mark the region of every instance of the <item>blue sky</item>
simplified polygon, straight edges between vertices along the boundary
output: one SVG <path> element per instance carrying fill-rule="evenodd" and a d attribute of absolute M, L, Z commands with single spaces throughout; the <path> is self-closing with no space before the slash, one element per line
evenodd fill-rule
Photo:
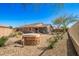
<path fill-rule="evenodd" d="M 26 4 L 25 6 L 22 4 L 16 4 L 18 3 L 14 4 L 10 4 L 6 3 L 7 4 L 0 4 L 0 24 L 5 25 L 10 25 L 14 27 L 15 27 L 27 24 L 36 23 L 42 22 L 47 24 L 51 24 L 51 20 L 55 19 L 55 18 L 65 14 L 68 15 L 74 14 L 75 15 L 79 15 L 79 4 L 64 4 L 64 7 L 62 8 L 57 5 L 59 4 L 35 4 L 31 3 L 33 4 L 29 3 L 31 4 Z"/>

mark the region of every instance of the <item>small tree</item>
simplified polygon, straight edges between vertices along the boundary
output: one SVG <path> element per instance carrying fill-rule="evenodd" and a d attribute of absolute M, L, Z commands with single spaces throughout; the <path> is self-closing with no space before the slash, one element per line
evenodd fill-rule
<path fill-rule="evenodd" d="M 68 31 L 67 28 L 68 30 L 68 25 L 69 25 L 74 22 L 78 21 L 77 18 L 77 16 L 71 16 L 73 15 L 69 16 L 62 16 L 58 18 L 57 17 L 54 21 L 53 19 L 53 24 L 58 28 L 60 29 L 62 26 L 63 31 L 64 30 L 62 35 L 59 35 L 62 33 L 55 32 L 56 34 L 54 38 L 56 40 L 53 41 L 49 40 L 49 44 L 50 43 L 49 46 L 51 48 L 53 48 L 54 45 L 58 40 L 63 38 L 63 35 L 66 31 L 68 35 Z M 52 42 L 50 42 L 50 41 L 51 41 Z"/>
<path fill-rule="evenodd" d="M 65 33 L 68 28 L 68 24 L 69 25 L 74 22 L 78 21 L 78 17 L 76 16 L 71 15 L 69 16 L 62 16 L 57 18 L 53 21 L 52 21 L 54 25 L 55 25 L 59 28 L 61 28 L 61 26 L 64 30 Z"/>

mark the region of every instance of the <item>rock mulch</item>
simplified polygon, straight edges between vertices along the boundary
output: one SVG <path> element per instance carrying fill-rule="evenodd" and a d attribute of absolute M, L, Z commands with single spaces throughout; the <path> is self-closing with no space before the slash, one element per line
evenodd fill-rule
<path fill-rule="evenodd" d="M 64 39 L 60 40 L 58 40 L 58 41 L 55 45 L 53 49 L 49 49 L 45 51 L 42 55 L 43 56 L 63 56 L 67 55 L 67 35 Z"/>
<path fill-rule="evenodd" d="M 41 55 L 44 56 L 75 56 L 76 54 L 76 52 L 72 43 L 70 40 L 70 38 L 69 40 L 66 32 L 64 35 L 64 38 L 61 40 L 60 40 L 56 43 L 54 48 L 52 49 L 47 50 Z"/>
<path fill-rule="evenodd" d="M 13 38 L 12 39 L 10 38 L 10 39 L 8 42 L 12 41 L 12 44 L 10 43 L 9 45 L 7 45 L 5 47 L 0 47 L 0 56 L 38 56 L 43 51 L 42 49 L 39 49 L 43 47 L 47 46 L 46 43 L 47 40 L 45 40 L 51 37 L 51 35 L 41 35 L 40 44 L 35 46 L 33 46 L 31 45 L 31 46 L 24 46 L 23 48 L 21 45 L 18 45 L 15 43 L 13 44 L 13 42 L 17 41 L 18 39 L 15 38 L 13 39 Z M 13 41 L 14 40 L 14 41 Z"/>
<path fill-rule="evenodd" d="M 51 36 L 52 38 L 52 35 L 41 35 L 41 39 L 39 40 L 41 40 L 39 45 L 33 46 L 26 46 L 22 47 L 21 45 L 15 44 L 8 45 L 4 47 L 0 47 L 0 56 L 37 56 L 41 54 L 44 50 L 45 47 L 47 47 L 47 38 L 48 40 Z M 73 52 L 72 45 L 68 40 L 68 38 L 67 34 L 65 34 L 64 39 L 60 40 L 56 43 L 54 48 L 53 49 L 49 49 L 45 51 L 42 55 L 43 56 L 67 56 L 69 51 L 70 55 L 75 55 Z M 13 42 L 15 42 L 11 40 L 11 39 L 9 40 Z M 15 41 L 17 40 L 16 38 Z M 69 42 L 69 46 L 68 43 Z"/>

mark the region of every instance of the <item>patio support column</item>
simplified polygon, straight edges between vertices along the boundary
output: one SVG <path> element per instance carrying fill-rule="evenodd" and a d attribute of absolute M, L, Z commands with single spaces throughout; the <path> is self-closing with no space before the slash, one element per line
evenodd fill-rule
<path fill-rule="evenodd" d="M 38 28 L 38 33 L 40 33 L 39 29 L 41 28 Z"/>

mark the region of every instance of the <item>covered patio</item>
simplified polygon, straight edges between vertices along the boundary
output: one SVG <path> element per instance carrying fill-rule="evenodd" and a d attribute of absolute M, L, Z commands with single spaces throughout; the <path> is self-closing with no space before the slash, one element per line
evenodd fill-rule
<path fill-rule="evenodd" d="M 53 28 L 51 27 L 53 26 L 42 24 L 37 24 L 35 25 L 28 25 L 17 28 L 15 29 L 18 31 L 20 31 L 24 33 L 39 33 L 48 34 L 46 33 L 50 34 Z"/>

